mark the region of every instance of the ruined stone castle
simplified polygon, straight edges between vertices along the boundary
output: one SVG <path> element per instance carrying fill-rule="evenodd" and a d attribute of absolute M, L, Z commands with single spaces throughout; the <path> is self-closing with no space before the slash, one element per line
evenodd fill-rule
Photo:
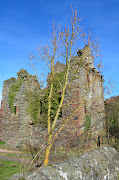
<path fill-rule="evenodd" d="M 89 118 L 90 116 L 91 124 L 90 124 L 92 132 L 100 133 L 103 129 L 104 123 L 104 108 L 103 85 L 103 76 L 99 74 L 99 73 L 94 67 L 94 60 L 92 56 L 91 51 L 87 45 L 83 49 L 79 51 L 77 56 L 72 57 L 71 61 L 67 87 L 66 91 L 63 105 L 62 110 L 62 120 L 69 118 L 69 122 L 72 122 L 80 131 L 79 133 L 84 131 L 85 118 L 88 114 Z M 26 110 L 27 105 L 27 101 L 24 94 L 28 91 L 32 92 L 36 89 L 36 92 L 40 94 L 41 89 L 38 81 L 36 77 L 28 74 L 26 70 L 22 69 L 16 74 L 18 75 L 17 79 L 13 78 L 7 79 L 9 80 L 4 81 L 3 86 L 1 106 L 0 113 L 0 139 L 1 139 L 11 144 L 15 147 L 19 147 L 23 146 L 26 142 L 35 143 L 40 143 L 41 139 L 45 137 L 47 131 L 39 125 L 33 125 L 31 117 Z M 65 65 L 57 62 L 55 66 L 55 73 L 61 72 L 65 70 Z M 9 97 L 12 92 L 12 88 L 16 88 L 16 94 L 14 94 L 14 102 L 12 102 L 10 107 L 10 101 Z M 39 112 L 39 119 L 40 117 L 40 110 Z"/>

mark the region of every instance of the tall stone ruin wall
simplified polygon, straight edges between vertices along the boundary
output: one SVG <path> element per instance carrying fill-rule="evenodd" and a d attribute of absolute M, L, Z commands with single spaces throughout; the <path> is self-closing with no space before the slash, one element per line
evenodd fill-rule
<path fill-rule="evenodd" d="M 2 105 L 4 108 L 4 110 L 0 110 L 4 112 L 4 115 L 2 116 L 1 125 L 1 136 L 0 138 L 4 141 L 10 144 L 11 146 L 16 147 L 22 147 L 25 145 L 29 145 L 29 143 L 34 144 L 39 144 L 42 140 L 44 137 L 46 133 L 41 127 L 37 126 L 32 126 L 32 119 L 28 114 L 26 110 L 27 106 L 27 101 L 25 95 L 25 94 L 27 91 L 28 90 L 33 91 L 35 87 L 39 86 L 39 84 L 37 80 L 34 76 L 30 75 L 24 70 L 20 71 L 19 71 L 17 79 L 13 78 L 7 79 L 9 80 L 4 81 L 3 85 L 2 98 Z M 14 106 L 15 108 L 16 106 L 16 113 L 11 113 L 11 109 L 9 105 L 9 98 L 8 96 L 11 85 L 18 83 L 21 77 L 23 78 L 23 82 L 21 84 L 20 88 L 15 97 Z"/>
<path fill-rule="evenodd" d="M 90 49 L 86 46 L 83 50 L 81 50 L 80 56 L 76 56 L 71 59 L 71 63 L 70 68 L 68 79 L 68 86 L 65 93 L 64 102 L 62 110 L 62 119 L 65 121 L 70 115 L 71 117 L 68 122 L 69 122 L 68 126 L 73 123 L 73 125 L 79 130 L 79 134 L 84 131 L 84 123 L 86 114 L 90 115 L 91 121 L 92 131 L 98 133 L 102 132 L 104 127 L 103 128 L 104 116 L 105 116 L 104 111 L 103 83 L 103 79 L 101 75 L 95 70 L 93 60 Z M 37 80 L 34 76 L 30 75 L 24 70 L 20 70 L 17 74 L 18 74 L 18 79 L 12 78 L 8 80 L 4 81 L 3 87 L 2 98 L 2 103 L 4 108 L 4 116 L 1 121 L 1 138 L 10 143 L 14 144 L 14 146 L 21 146 L 27 142 L 40 144 L 39 143 L 43 138 L 46 134 L 46 130 L 44 130 L 39 126 L 32 126 L 32 120 L 26 111 L 25 107 L 27 106 L 27 102 L 25 98 L 25 93 L 27 90 L 34 91 L 34 88 L 38 86 L 39 84 Z M 11 85 L 18 83 L 20 80 L 21 77 L 23 80 L 21 84 L 20 88 L 16 95 L 14 105 L 16 108 L 16 114 L 12 113 L 9 105 L 9 100 L 8 96 Z M 57 62 L 55 66 L 55 74 L 65 70 L 65 65 Z M 47 82 L 47 86 L 49 86 L 50 80 L 50 75 L 49 73 Z M 40 88 L 37 92 L 40 93 Z M 0 110 L 1 113 L 3 110 Z M 75 131 L 75 128 L 72 130 Z"/>
<path fill-rule="evenodd" d="M 85 116 L 88 114 L 91 118 L 91 123 L 92 131 L 94 131 L 97 133 L 102 132 L 104 128 L 104 119 L 105 115 L 104 110 L 104 102 L 103 87 L 103 83 L 104 81 L 102 77 L 94 67 L 93 58 L 90 49 L 86 48 L 82 50 L 82 55 L 80 56 L 76 56 L 71 59 L 71 66 L 68 79 L 68 87 L 66 90 L 65 98 L 64 100 L 64 104 L 66 104 L 66 108 L 64 105 L 63 112 L 63 119 L 67 119 L 70 115 L 71 117 L 71 122 L 73 122 L 75 127 L 77 128 L 78 127 L 80 132 L 84 132 L 84 126 Z"/>
<path fill-rule="evenodd" d="M 1 125 L 3 117 L 4 111 L 3 107 L 3 103 L 1 102 L 0 115 L 0 131 L 1 129 Z M 0 137 L 1 139 L 1 134 Z"/>

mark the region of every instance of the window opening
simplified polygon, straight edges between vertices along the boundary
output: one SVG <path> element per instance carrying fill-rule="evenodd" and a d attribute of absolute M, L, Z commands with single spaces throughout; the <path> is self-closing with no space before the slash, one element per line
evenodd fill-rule
<path fill-rule="evenodd" d="M 14 106 L 14 112 L 16 115 L 16 110 L 17 106 Z"/>

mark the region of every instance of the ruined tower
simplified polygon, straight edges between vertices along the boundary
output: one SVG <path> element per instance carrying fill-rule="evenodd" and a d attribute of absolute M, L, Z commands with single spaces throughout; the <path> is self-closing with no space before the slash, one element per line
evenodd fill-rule
<path fill-rule="evenodd" d="M 94 60 L 92 56 L 90 48 L 87 46 L 85 46 L 84 49 L 80 50 L 79 49 L 78 56 L 76 56 L 71 59 L 70 70 L 68 78 L 68 85 L 66 91 L 62 113 L 64 121 L 65 120 L 69 117 L 69 122 L 72 122 L 74 127 L 75 126 L 78 130 L 79 128 L 79 133 L 81 133 L 85 131 L 85 122 L 87 117 L 90 118 L 90 127 L 93 133 L 102 132 L 104 128 L 103 125 L 105 115 L 104 112 L 104 104 L 103 87 L 103 83 L 104 81 L 102 77 L 99 73 L 94 67 Z"/>
<path fill-rule="evenodd" d="M 33 92 L 36 89 L 38 94 L 40 91 L 40 86 L 36 76 L 33 76 L 27 73 L 27 71 L 23 69 L 22 69 L 16 74 L 18 75 L 17 79 L 15 78 L 11 78 L 3 82 L 2 101 L 2 105 L 0 113 L 2 114 L 1 121 L 1 130 L 0 128 L 1 133 L 0 138 L 4 141 L 8 142 L 10 144 L 15 147 L 21 147 L 25 144 L 29 143 L 30 142 L 34 142 L 34 144 L 37 140 L 35 133 L 35 129 L 32 125 L 32 119 L 29 115 L 26 110 L 28 104 L 27 103 L 26 95 L 27 91 Z"/>
<path fill-rule="evenodd" d="M 90 48 L 87 46 L 85 46 L 84 49 L 78 51 L 77 56 L 72 57 L 70 67 L 67 86 L 63 104 L 62 111 L 62 120 L 68 122 L 64 130 L 64 134 L 66 134 L 66 138 L 61 138 L 62 144 L 67 137 L 68 133 L 70 138 L 70 131 L 76 132 L 79 134 L 86 131 L 86 128 L 90 128 L 92 134 L 101 134 L 104 128 L 103 125 L 105 115 L 104 112 L 103 81 L 104 83 L 103 77 L 94 67 L 94 60 L 92 56 Z M 25 94 L 28 90 L 32 92 L 36 89 L 36 92 L 42 96 L 41 89 L 38 81 L 36 77 L 28 74 L 26 70 L 22 69 L 16 74 L 18 75 L 17 79 L 13 78 L 7 79 L 9 80 L 4 81 L 3 85 L 2 100 L 2 104 L 0 112 L 1 136 L 0 138 L 9 143 L 15 144 L 13 146 L 21 146 L 28 142 L 33 143 L 37 142 L 39 144 L 41 140 L 43 140 L 48 130 L 43 130 L 41 126 L 36 127 L 31 125 L 33 125 L 32 121 L 32 117 L 28 114 L 25 108 L 27 107 L 27 102 Z M 55 65 L 55 74 L 60 73 L 65 71 L 65 65 L 58 62 Z M 50 78 L 51 74 L 48 74 L 47 87 L 48 88 L 50 84 Z M 41 115 L 39 110 L 39 118 Z M 59 88 L 58 93 L 61 93 Z M 48 119 L 43 119 L 46 121 Z M 15 93 L 12 92 L 15 91 Z M 14 99 L 14 101 L 11 100 Z"/>

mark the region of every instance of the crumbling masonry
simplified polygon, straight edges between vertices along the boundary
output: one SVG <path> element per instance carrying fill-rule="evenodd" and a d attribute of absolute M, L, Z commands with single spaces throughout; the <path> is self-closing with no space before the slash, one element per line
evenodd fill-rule
<path fill-rule="evenodd" d="M 91 120 L 91 126 L 92 132 L 96 132 L 98 133 L 102 131 L 104 124 L 103 125 L 105 115 L 104 112 L 103 81 L 104 83 L 103 77 L 94 67 L 93 56 L 92 58 L 91 52 L 88 46 L 85 46 L 84 49 L 80 50 L 77 56 L 73 57 L 71 60 L 70 70 L 68 80 L 68 84 L 65 95 L 64 103 L 62 109 L 62 118 L 64 121 L 70 116 L 70 121 L 72 121 L 80 131 L 79 133 L 84 131 L 84 124 L 86 115 L 90 116 Z M 40 93 L 40 87 L 36 77 L 28 74 L 25 70 L 22 69 L 17 73 L 18 77 L 17 79 L 13 78 L 7 79 L 9 80 L 4 81 L 3 86 L 1 106 L 0 113 L 0 138 L 16 147 L 20 147 L 29 142 L 32 143 L 39 143 L 45 136 L 47 131 L 38 125 L 32 127 L 32 119 L 28 114 L 25 109 L 27 105 L 27 102 L 25 98 L 25 94 L 27 90 L 34 91 L 34 89 L 37 89 L 37 92 Z M 20 81 L 20 87 L 15 97 L 15 100 L 13 106 L 15 113 L 12 113 L 9 104 L 9 100 L 8 96 L 11 85 L 18 83 Z M 55 66 L 55 73 L 61 72 L 65 69 L 65 65 L 57 62 Z M 22 81 L 21 83 L 21 79 L 22 77 Z"/>

